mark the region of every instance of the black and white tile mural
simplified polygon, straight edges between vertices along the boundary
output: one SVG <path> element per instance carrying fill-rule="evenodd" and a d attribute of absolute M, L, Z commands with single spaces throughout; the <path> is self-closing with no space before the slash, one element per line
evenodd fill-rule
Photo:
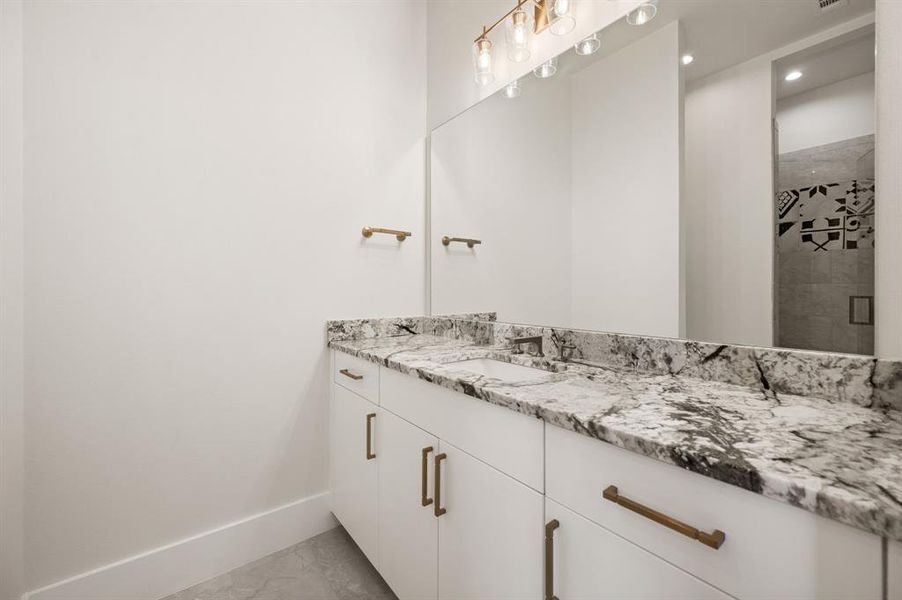
<path fill-rule="evenodd" d="M 875 187 L 873 164 L 874 136 L 864 136 L 780 155 L 778 163 L 777 225 L 775 233 L 777 252 L 777 299 L 776 316 L 778 345 L 792 348 L 868 354 L 873 354 L 873 325 L 861 323 L 850 318 L 850 298 L 860 298 L 873 302 Z"/>
<path fill-rule="evenodd" d="M 781 190 L 778 196 L 778 235 L 780 251 L 806 251 L 851 250 L 874 247 L 875 184 L 873 179 L 854 180 L 816 184 L 795 189 Z"/>

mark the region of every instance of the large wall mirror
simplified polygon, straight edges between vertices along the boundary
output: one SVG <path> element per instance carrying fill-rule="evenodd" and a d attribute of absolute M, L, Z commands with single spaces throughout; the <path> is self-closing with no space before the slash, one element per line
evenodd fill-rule
<path fill-rule="evenodd" d="M 876 196 L 874 170 L 874 0 L 660 0 L 656 18 L 641 27 L 620 21 L 599 32 L 599 51 L 586 56 L 571 50 L 433 130 L 431 143 L 431 301 L 434 314 L 494 309 L 502 321 L 731 343 L 867 354 L 874 353 L 874 272 Z M 438 243 L 443 237 L 480 240 L 480 244 Z"/>

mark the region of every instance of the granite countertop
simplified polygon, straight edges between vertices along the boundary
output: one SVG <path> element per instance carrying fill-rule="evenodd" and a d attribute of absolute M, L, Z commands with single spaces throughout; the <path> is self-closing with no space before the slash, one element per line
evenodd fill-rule
<path fill-rule="evenodd" d="M 509 350 L 458 339 L 428 335 L 405 335 L 329 342 L 332 348 L 518 412 L 535 416 L 556 425 L 757 493 L 882 536 L 902 541 L 902 412 L 882 411 L 845 403 L 752 389 L 744 386 L 671 375 L 643 373 L 634 370 L 568 363 L 511 354 Z M 549 370 L 546 376 L 526 382 L 503 381 L 475 374 L 449 362 L 481 357 L 490 357 Z"/>

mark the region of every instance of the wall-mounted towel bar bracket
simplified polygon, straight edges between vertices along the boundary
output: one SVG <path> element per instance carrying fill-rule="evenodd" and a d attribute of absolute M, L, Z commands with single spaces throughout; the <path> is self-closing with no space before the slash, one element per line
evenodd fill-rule
<path fill-rule="evenodd" d="M 362 228 L 362 236 L 369 239 L 374 233 L 378 233 L 394 235 L 398 241 L 403 241 L 408 237 L 412 236 L 412 232 L 376 227 L 367 227 Z"/>

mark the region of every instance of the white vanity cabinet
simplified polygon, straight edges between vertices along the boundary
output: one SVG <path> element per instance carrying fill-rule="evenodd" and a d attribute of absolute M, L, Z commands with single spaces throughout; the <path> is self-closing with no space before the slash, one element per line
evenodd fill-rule
<path fill-rule="evenodd" d="M 549 576 L 547 596 L 554 596 L 561 600 L 596 599 L 624 600 L 628 599 L 709 600 L 725 600 L 730 597 L 709 585 L 550 499 L 546 499 L 546 513 L 548 542 L 546 559 Z"/>
<path fill-rule="evenodd" d="M 333 512 L 401 600 L 538 599 L 580 600 L 597 599 L 835 599 L 878 600 L 883 597 L 883 543 L 879 537 L 722 482 L 545 423 L 540 420 L 338 352 L 333 359 L 332 428 Z M 887 581 L 888 597 L 902 599 L 902 551 L 891 553 Z"/>
<path fill-rule="evenodd" d="M 434 600 L 437 594 L 438 550 L 438 522 L 434 515 L 433 487 L 434 475 L 434 456 L 439 453 L 439 443 L 437 438 L 387 411 L 380 414 L 378 457 L 379 486 L 378 515 L 380 573 L 399 598 L 416 598 L 426 600 Z"/>
<path fill-rule="evenodd" d="M 839 599 L 878 600 L 882 595 L 882 543 L 879 537 L 745 490 L 557 427 L 546 427 L 546 489 L 547 497 L 733 596 L 743 598 Z M 669 521 L 676 521 L 709 536 L 722 531 L 725 539 L 717 549 L 669 528 L 651 516 L 638 513 L 630 508 L 651 509 Z M 604 498 L 604 490 L 615 487 L 619 501 Z"/>
<path fill-rule="evenodd" d="M 331 415 L 331 468 L 333 512 L 371 562 L 378 566 L 378 465 L 375 450 L 377 430 L 380 425 L 377 405 L 336 384 L 333 388 Z"/>
<path fill-rule="evenodd" d="M 444 600 L 483 600 L 487 598 L 541 599 L 543 575 L 543 496 L 529 487 L 449 444 L 440 441 L 441 452 L 445 457 L 441 464 L 441 498 L 435 497 L 444 513 L 439 518 L 439 599 Z"/>

